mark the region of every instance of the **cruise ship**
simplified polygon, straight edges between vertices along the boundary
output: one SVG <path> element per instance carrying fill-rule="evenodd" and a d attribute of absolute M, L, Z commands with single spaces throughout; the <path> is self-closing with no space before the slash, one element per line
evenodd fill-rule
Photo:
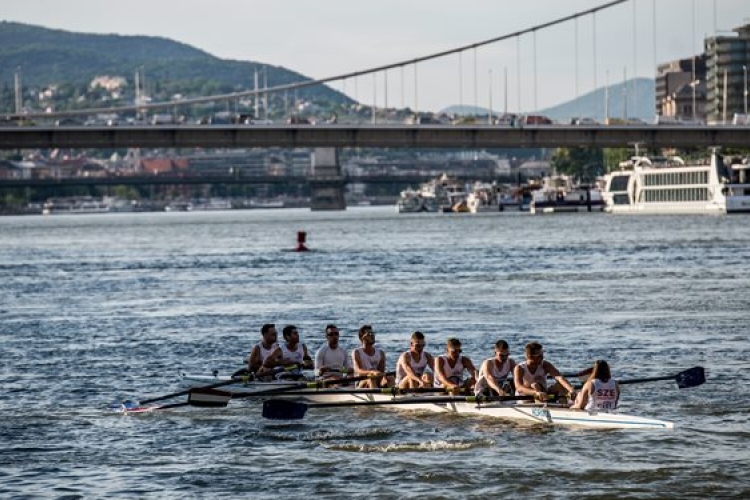
<path fill-rule="evenodd" d="M 721 154 L 713 152 L 709 162 L 697 164 L 687 164 L 679 157 L 656 157 L 636 156 L 620 164 L 620 168 L 605 176 L 605 211 L 614 214 L 667 214 L 750 213 L 750 187 L 748 175 L 748 160 L 727 167 Z"/>

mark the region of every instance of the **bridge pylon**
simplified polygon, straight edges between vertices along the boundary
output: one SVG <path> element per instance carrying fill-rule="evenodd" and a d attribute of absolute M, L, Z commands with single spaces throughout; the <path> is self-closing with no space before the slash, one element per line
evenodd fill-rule
<path fill-rule="evenodd" d="M 312 157 L 312 167 L 309 181 L 312 191 L 311 210 L 346 210 L 346 204 L 344 196 L 345 182 L 338 159 L 338 150 L 334 148 L 315 148 Z"/>

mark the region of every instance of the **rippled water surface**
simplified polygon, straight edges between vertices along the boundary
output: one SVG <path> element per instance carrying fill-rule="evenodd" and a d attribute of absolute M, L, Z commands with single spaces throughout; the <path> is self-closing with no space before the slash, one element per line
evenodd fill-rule
<path fill-rule="evenodd" d="M 750 219 L 744 217 L 615 217 L 599 214 L 532 216 L 526 214 L 448 215 L 397 215 L 389 208 L 368 208 L 336 213 L 312 213 L 300 210 L 0 218 L 0 498 L 271 498 L 308 496 L 326 498 L 484 498 L 501 495 L 554 498 L 747 498 L 750 494 L 750 440 L 748 384 L 750 303 Z M 629 385 L 624 391 L 622 410 L 675 421 L 674 432 L 555 429 L 486 419 L 369 408 L 312 410 L 299 422 L 263 421 L 257 402 L 239 399 L 224 409 L 185 409 L 126 416 L 107 414 L 106 405 L 114 400 L 145 398 L 178 391 L 177 372 L 235 371 L 259 336 L 264 322 L 298 325 L 311 351 L 322 344 L 325 323 L 338 323 L 347 347 L 355 347 L 357 326 L 371 322 L 391 367 L 415 328 L 426 332 L 429 350 L 438 354 L 449 335 L 462 338 L 465 352 L 478 364 L 498 338 L 508 339 L 517 360 L 530 340 L 543 342 L 549 359 L 564 371 L 578 370 L 598 358 L 608 358 L 619 378 L 669 375 L 699 364 L 710 370 L 706 385 L 681 391 L 671 382 Z M 310 254 L 293 253 L 297 230 L 307 230 Z"/>

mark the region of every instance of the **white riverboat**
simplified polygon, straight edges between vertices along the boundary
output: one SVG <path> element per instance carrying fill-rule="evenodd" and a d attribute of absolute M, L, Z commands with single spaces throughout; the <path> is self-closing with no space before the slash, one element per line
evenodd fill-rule
<path fill-rule="evenodd" d="M 543 178 L 541 188 L 533 191 L 529 209 L 530 213 L 535 214 L 580 212 L 601 212 L 605 206 L 602 190 L 597 185 L 577 185 L 569 175 L 554 175 Z"/>
<path fill-rule="evenodd" d="M 747 175 L 748 169 L 747 160 L 726 167 L 723 156 L 713 151 L 709 162 L 688 164 L 678 157 L 671 158 L 636 156 L 620 165 L 620 169 L 607 175 L 604 197 L 606 206 L 604 211 L 615 214 L 695 214 L 750 213 L 750 183 Z"/>
<path fill-rule="evenodd" d="M 55 198 L 48 199 L 43 205 L 42 214 L 47 215 L 72 214 L 87 214 L 106 213 L 110 212 L 112 208 L 108 200 L 87 196 L 81 197 Z"/>
<path fill-rule="evenodd" d="M 438 212 L 468 212 L 469 210 L 466 205 L 467 195 L 466 184 L 444 174 L 440 177 L 423 184 L 417 189 L 410 188 L 401 192 L 396 208 L 399 213 Z"/>

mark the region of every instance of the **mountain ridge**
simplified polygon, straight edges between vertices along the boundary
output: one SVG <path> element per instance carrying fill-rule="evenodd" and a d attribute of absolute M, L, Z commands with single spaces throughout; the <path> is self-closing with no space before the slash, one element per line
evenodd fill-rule
<path fill-rule="evenodd" d="M 655 83 L 653 79 L 645 78 L 636 78 L 593 90 L 574 99 L 536 111 L 525 111 L 520 114 L 542 115 L 564 124 L 574 118 L 592 118 L 603 124 L 606 118 L 635 118 L 648 122 L 652 122 L 655 114 Z M 448 114 L 479 115 L 487 115 L 490 111 L 484 107 L 460 106 L 453 105 L 441 111 Z M 502 111 L 495 109 L 493 113 L 498 116 Z M 609 101 L 608 111 L 605 105 L 605 100 Z M 624 95 L 626 99 L 626 105 L 623 101 Z M 627 117 L 624 112 L 627 106 Z"/>

